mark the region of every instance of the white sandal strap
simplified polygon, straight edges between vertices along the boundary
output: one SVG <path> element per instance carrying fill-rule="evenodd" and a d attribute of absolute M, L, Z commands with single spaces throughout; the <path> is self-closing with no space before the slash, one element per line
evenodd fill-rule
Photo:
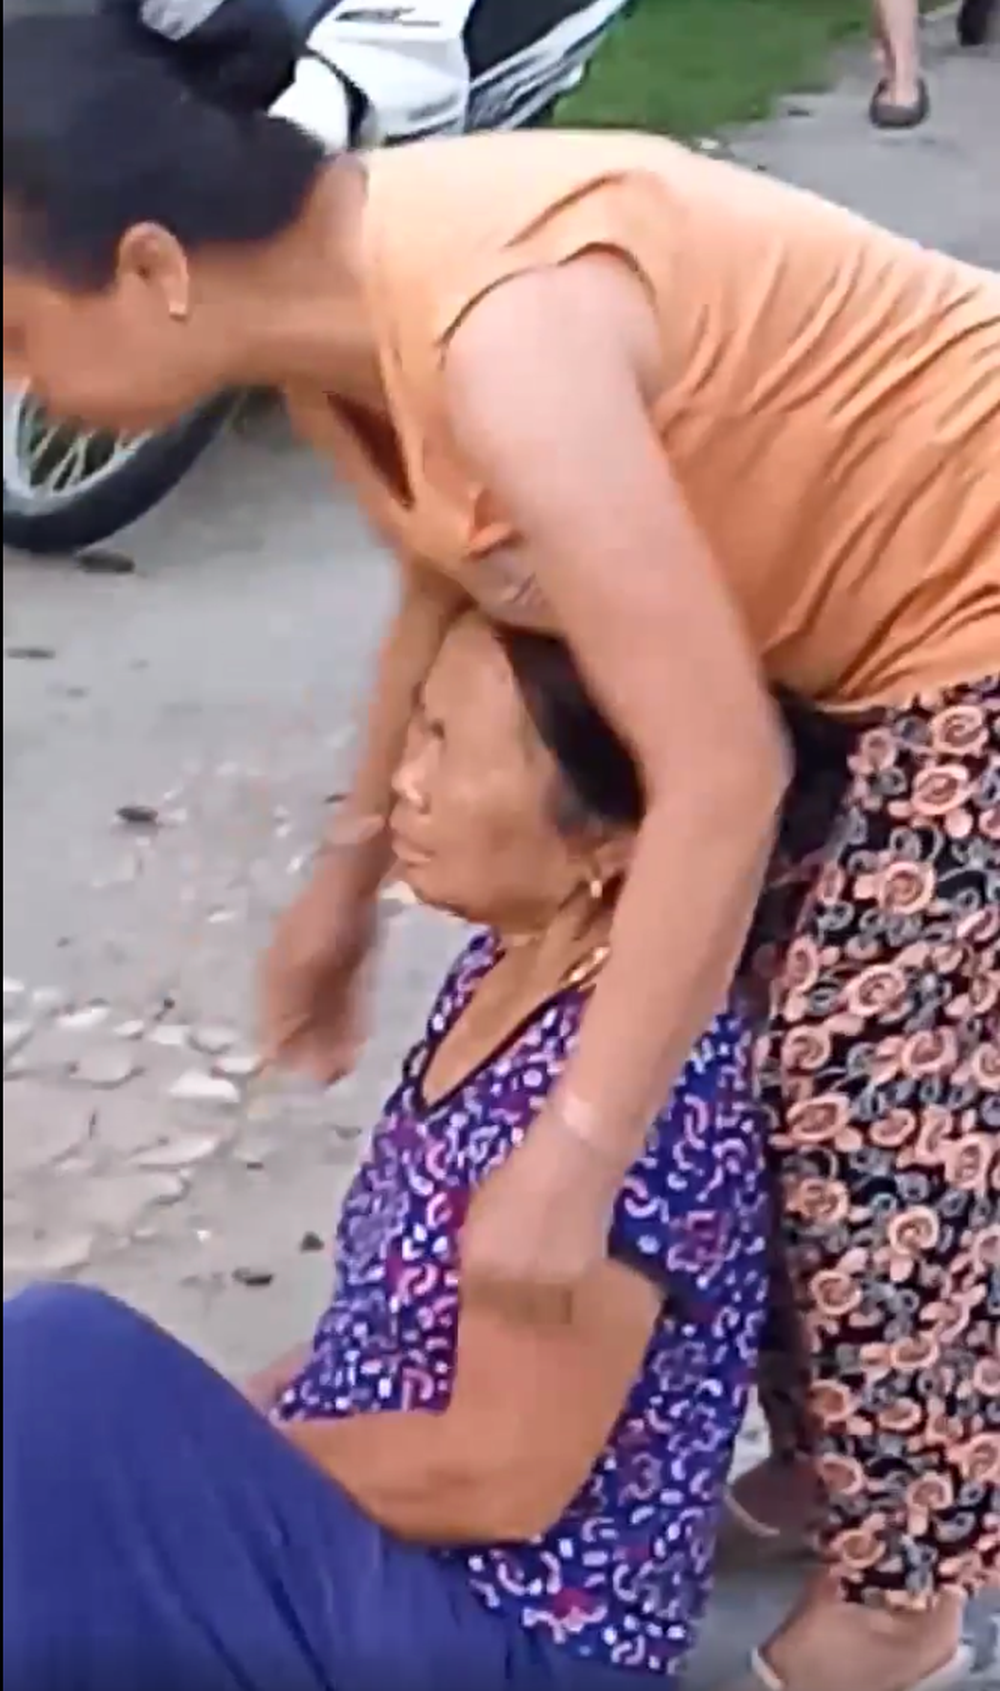
<path fill-rule="evenodd" d="M 968 1682 L 968 1677 L 974 1665 L 974 1652 L 970 1646 L 962 1644 L 948 1663 L 909 1687 L 906 1691 L 963 1691 Z M 786 1691 L 786 1687 L 758 1650 L 751 1653 L 749 1664 L 753 1682 L 764 1691 Z M 748 1684 L 745 1691 L 752 1691 Z"/>
<path fill-rule="evenodd" d="M 755 1650 L 751 1653 L 750 1662 L 751 1672 L 764 1691 L 785 1691 L 784 1683 L 778 1677 L 759 1651 Z"/>
<path fill-rule="evenodd" d="M 912 1687 L 912 1691 L 964 1691 L 975 1663 L 975 1652 L 971 1646 L 962 1643 L 950 1661 Z"/>

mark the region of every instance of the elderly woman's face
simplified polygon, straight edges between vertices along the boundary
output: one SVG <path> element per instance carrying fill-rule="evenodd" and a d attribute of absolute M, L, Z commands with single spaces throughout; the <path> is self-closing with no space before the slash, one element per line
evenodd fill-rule
<path fill-rule="evenodd" d="M 559 833 L 552 815 L 557 779 L 555 766 L 527 719 L 505 657 L 484 623 L 469 617 L 452 631 L 428 680 L 412 724 L 405 755 L 396 779 L 392 834 L 402 874 L 422 900 L 476 922 L 522 932 L 542 926 L 591 877 L 586 852 Z"/>

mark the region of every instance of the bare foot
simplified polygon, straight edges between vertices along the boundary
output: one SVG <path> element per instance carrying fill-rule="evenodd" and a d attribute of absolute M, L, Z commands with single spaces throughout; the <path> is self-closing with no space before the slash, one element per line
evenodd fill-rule
<path fill-rule="evenodd" d="M 897 68 L 885 77 L 883 87 L 883 96 L 886 103 L 902 108 L 909 108 L 917 105 L 920 99 L 921 81 L 919 73 L 914 67 L 903 69 Z"/>
<path fill-rule="evenodd" d="M 882 127 L 908 127 L 925 115 L 926 91 L 921 72 L 919 36 L 915 0 L 876 0 L 874 44 L 879 74 L 877 87 L 871 109 L 872 119 Z M 912 114 L 908 124 L 905 120 L 905 114 Z"/>
<path fill-rule="evenodd" d="M 908 1691 L 952 1662 L 960 1648 L 963 1602 L 954 1594 L 942 1595 L 933 1607 L 925 1611 L 894 1612 L 848 1603 L 839 1595 L 832 1577 L 824 1571 L 812 1581 L 801 1602 L 761 1654 L 786 1691 L 844 1691 L 844 1686 L 863 1686 L 866 1691 Z"/>

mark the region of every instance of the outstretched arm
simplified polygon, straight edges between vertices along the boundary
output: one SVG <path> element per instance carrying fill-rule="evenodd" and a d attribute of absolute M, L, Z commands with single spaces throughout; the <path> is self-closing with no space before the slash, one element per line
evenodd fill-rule
<path fill-rule="evenodd" d="M 340 875 L 361 898 L 375 893 L 390 863 L 387 827 L 375 828 L 376 821 L 386 822 L 391 803 L 392 781 L 398 767 L 417 698 L 452 623 L 468 601 L 460 588 L 446 576 L 417 561 L 402 563 L 399 606 L 380 648 L 362 727 L 358 761 L 348 797 L 338 810 L 332 832 L 333 852 L 321 852 L 317 872 Z M 348 844 L 352 825 L 356 825 L 357 844 L 352 850 Z"/>
<path fill-rule="evenodd" d="M 401 756 L 415 699 L 465 598 L 448 579 L 420 564 L 403 565 L 400 604 L 380 652 L 363 732 L 361 751 L 350 793 L 333 820 L 328 838 L 321 844 L 310 880 L 280 921 L 263 966 L 263 1026 L 265 1049 L 271 1061 L 309 1072 L 320 1082 L 332 1082 L 351 1069 L 363 1031 L 358 984 L 374 933 L 373 900 L 390 865 L 388 823 L 392 779 Z"/>

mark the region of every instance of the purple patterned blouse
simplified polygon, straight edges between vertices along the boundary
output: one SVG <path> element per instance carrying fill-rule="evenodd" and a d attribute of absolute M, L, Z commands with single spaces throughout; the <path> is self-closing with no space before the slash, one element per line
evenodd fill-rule
<path fill-rule="evenodd" d="M 623 1189 L 613 1224 L 612 1253 L 663 1284 L 667 1298 L 643 1366 L 614 1433 L 585 1486 L 552 1530 L 530 1543 L 437 1552 L 462 1563 L 482 1603 L 589 1660 L 660 1674 L 675 1669 L 689 1648 L 708 1593 L 718 1507 L 753 1372 L 765 1301 L 767 1209 L 759 1126 L 750 1095 L 748 1038 L 738 1018 L 726 1013 L 703 1038 Z M 443 986 L 423 1041 L 412 1050 L 342 1210 L 334 1300 L 317 1329 L 310 1361 L 279 1405 L 283 1419 L 444 1408 L 451 1388 L 458 1315 L 457 1240 L 471 1192 L 522 1137 L 573 1046 L 587 993 L 571 988 L 555 996 L 488 1061 L 432 1108 L 425 1104 L 420 1086 L 432 1053 L 498 955 L 494 938 L 480 935 L 469 945 Z"/>

